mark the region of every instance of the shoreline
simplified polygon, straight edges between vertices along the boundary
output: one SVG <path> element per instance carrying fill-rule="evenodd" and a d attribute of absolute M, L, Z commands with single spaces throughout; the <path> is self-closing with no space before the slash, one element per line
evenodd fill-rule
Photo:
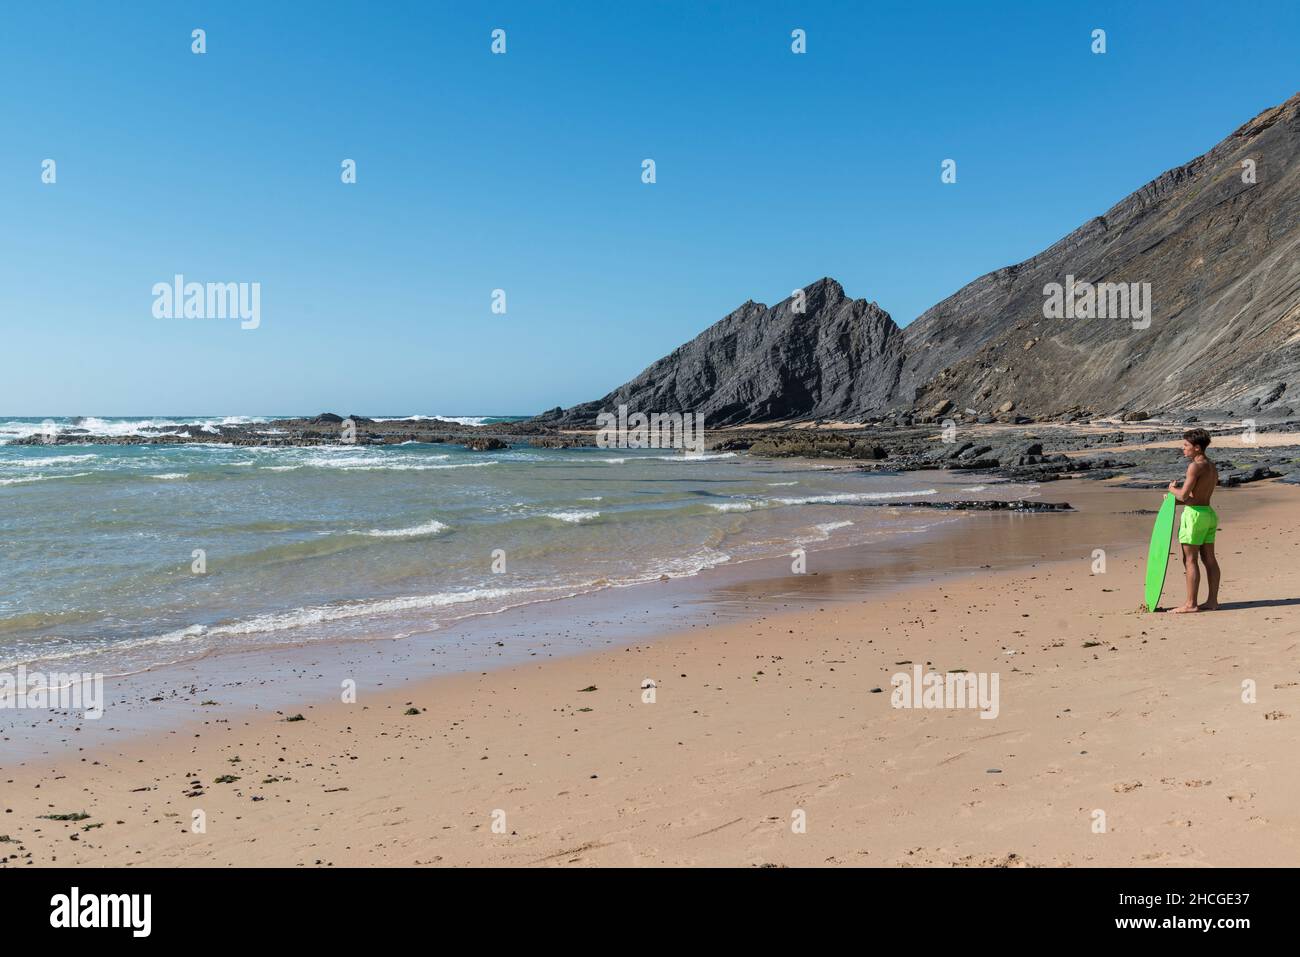
<path fill-rule="evenodd" d="M 964 525 L 994 525 L 1040 512 L 1052 513 L 1060 485 L 1035 488 L 1024 511 L 951 507 L 962 503 L 867 501 L 857 507 L 895 511 L 933 505 L 934 519 L 925 527 L 897 533 L 884 528 L 872 542 L 800 541 L 813 559 L 807 576 L 791 576 L 787 555 L 735 558 L 685 575 L 580 588 L 571 593 L 525 600 L 498 610 L 479 610 L 408 633 L 294 641 L 201 651 L 177 659 L 103 674 L 112 720 L 85 721 L 76 711 L 38 711 L 24 723 L 26 712 L 0 708 L 0 740 L 11 759 L 34 759 L 75 739 L 93 747 L 126 736 L 157 734 L 181 723 L 211 719 L 201 708 L 206 703 L 236 716 L 333 699 L 335 691 L 305 678 L 314 669 L 344 672 L 370 684 L 409 682 L 448 673 L 502 668 L 534 658 L 583 654 L 598 648 L 587 638 L 569 637 L 571 620 L 586 618 L 607 631 L 602 645 L 622 645 L 655 638 L 667 629 L 646 622 L 661 605 L 704 606 L 708 614 L 732 614 L 727 609 L 738 602 L 761 600 L 754 588 L 778 579 L 791 597 L 808 603 L 826 574 L 838 589 L 850 588 L 881 595 L 923 579 L 961 576 L 981 568 L 1018 566 L 1042 557 L 1043 543 L 1035 536 L 1016 535 L 1007 540 L 1007 554 L 966 555 L 964 567 L 935 574 L 950 553 L 945 541 L 961 541 L 974 533 Z M 927 484 L 956 484 L 983 478 L 989 489 L 1022 485 L 993 476 L 968 478 L 952 472 L 911 473 Z M 1103 483 L 1071 484 L 1076 500 L 1113 502 L 1115 491 L 1102 493 Z M 853 465 L 793 460 L 789 466 L 856 471 Z M 27 663 L 29 672 L 55 673 L 59 669 Z M 212 700 L 204 692 L 220 693 L 221 703 Z M 509 646 L 495 639 L 509 632 Z M 432 642 L 434 647 L 421 651 L 419 642 Z"/>
<path fill-rule="evenodd" d="M 2 827 L 23 850 L 38 863 L 158 863 L 453 863 L 535 863 L 548 856 L 535 851 L 594 845 L 574 855 L 583 863 L 765 863 L 757 848 L 782 846 L 782 823 L 763 825 L 747 787 L 719 786 L 697 796 L 701 806 L 657 821 L 654 832 L 620 842 L 595 839 L 638 808 L 663 807 L 663 791 L 674 781 L 698 782 L 736 774 L 735 759 L 706 746 L 745 738 L 747 775 L 761 779 L 781 768 L 808 764 L 807 743 L 826 745 L 827 726 L 811 719 L 815 713 L 857 741 L 862 748 L 821 787 L 808 789 L 808 804 L 834 781 L 858 777 L 880 783 L 864 765 L 908 766 L 912 759 L 894 747 L 892 729 L 919 747 L 930 737 L 971 745 L 990 734 L 1034 737 L 1031 727 L 1005 733 L 1003 723 L 1032 713 L 1049 725 L 1066 717 L 1059 708 L 1014 703 L 1029 690 L 1015 674 L 1027 657 L 1045 653 L 1055 639 L 1037 630 L 1030 636 L 1012 611 L 1026 588 L 1041 589 L 1054 582 L 1047 628 L 1070 637 L 1074 592 L 1095 581 L 1084 558 L 1064 563 L 1041 555 L 1016 569 L 935 575 L 936 563 L 922 556 L 916 581 L 892 591 L 873 593 L 847 568 L 797 581 L 787 573 L 781 589 L 771 596 L 772 579 L 730 583 L 730 598 L 716 594 L 694 606 L 712 613 L 689 623 L 680 608 L 670 608 L 678 627 L 653 625 L 654 636 L 533 660 L 481 672 L 437 677 L 416 676 L 396 688 L 387 683 L 360 686 L 358 706 L 318 700 L 302 705 L 305 721 L 285 723 L 282 715 L 224 707 L 148 735 L 78 747 L 78 751 L 5 764 L 5 807 L 14 811 Z M 948 668 L 998 660 L 998 651 L 987 646 L 987 620 L 999 619 L 1002 642 L 1025 656 L 1003 678 L 1003 716 L 996 721 L 966 720 L 974 715 L 880 711 L 880 701 L 888 699 L 888 674 L 864 674 L 863 656 L 879 656 L 872 644 L 891 647 L 885 672 L 897 661 L 931 661 Z M 1102 649 L 1123 655 L 1136 628 L 1167 639 L 1183 630 L 1204 632 L 1232 626 L 1209 624 L 1239 614 L 1262 620 L 1269 641 L 1277 640 L 1268 605 L 1208 614 L 1177 627 L 1164 616 L 1146 616 L 1130 625 L 1137 587 L 1099 591 Z M 407 806 L 414 799 L 418 807 L 380 826 L 379 834 L 402 835 L 401 852 L 362 857 L 326 839 L 332 860 L 308 849 L 318 845 L 309 835 L 335 815 L 387 817 L 378 805 Z M 1225 528 L 1235 545 L 1249 540 L 1293 536 L 1286 520 L 1292 490 L 1266 484 L 1232 496 L 1245 507 L 1230 512 Z M 979 538 L 980 526 L 1012 530 L 1028 522 L 1059 521 L 1060 517 L 971 516 L 941 545 L 954 559 L 988 549 Z M 488 815 L 510 801 L 498 791 L 488 768 L 497 768 L 508 793 L 528 793 L 535 802 L 520 808 L 530 826 L 493 836 Z M 164 814 L 187 814 L 199 807 L 243 839 L 221 841 L 162 824 Z M 1141 540 L 1103 544 L 1112 567 L 1106 582 L 1136 582 Z M 1082 684 L 1085 700 L 1106 701 L 1112 694 L 1089 683 L 1089 663 L 1102 657 L 1064 640 L 1066 667 Z M 719 825 L 720 836 L 746 820 L 741 841 L 716 837 L 701 843 L 700 857 L 679 833 L 695 820 Z M 984 640 L 973 650 L 959 633 L 972 624 L 949 612 L 954 597 L 979 610 Z M 960 861 L 932 847 L 915 860 L 871 854 L 837 863 L 956 863 Z M 40 821 L 36 814 L 80 812 L 82 803 L 96 828 L 81 833 L 77 824 Z M 1297 846 L 1293 817 L 1284 829 L 1272 828 L 1269 855 Z M 805 851 L 824 846 L 814 839 L 781 851 L 779 863 L 816 863 Z M 1275 660 L 1262 665 L 1281 686 L 1297 671 L 1279 648 Z M 1149 494 L 1090 486 L 1116 509 Z M 451 809 L 468 790 L 483 800 L 473 824 Z M 1071 844 L 1031 863 L 1090 863 Z M 1239 582 L 1247 564 L 1232 552 L 1224 556 L 1226 589 Z M 299 660 L 286 668 L 320 679 L 331 665 Z M 629 762 L 645 766 L 614 795 L 599 781 L 611 776 L 620 781 L 632 770 Z M 648 676 L 658 684 L 656 705 L 641 704 L 641 682 Z M 460 739 L 481 743 L 485 768 L 471 762 Z M 942 818 L 962 812 L 946 805 L 942 814 L 924 815 L 940 833 L 950 826 Z M 1277 563 L 1256 577 L 1296 583 Z M 365 642 L 355 656 L 385 656 L 384 642 Z M 653 836 L 671 845 L 649 855 L 641 841 Z M 575 763 L 601 767 L 594 777 L 575 777 Z M 771 730 L 767 741 L 750 740 L 751 724 Z M 888 790 L 858 797 L 889 806 Z M 857 610 L 857 634 L 846 634 L 844 620 Z M 1288 594 L 1262 598 L 1300 601 L 1300 587 L 1291 587 Z M 726 675 L 723 685 L 699 684 L 699 676 Z M 918 640 L 934 648 L 923 657 L 907 644 Z M 851 818 L 862 808 L 856 803 L 833 812 Z M 769 700 L 764 688 L 780 683 L 780 700 Z M 1284 718 L 1270 719 L 1266 730 L 1287 730 Z M 369 828 L 359 835 L 345 844 L 365 847 Z M 285 763 L 295 768 L 290 778 L 274 780 Z M 719 692 L 728 704 L 722 713 L 712 711 Z M 202 793 L 190 798 L 192 780 L 202 781 Z M 573 734 L 573 750 L 553 750 Z M 213 783 L 224 773 L 233 773 L 240 781 Z M 395 769 L 403 769 L 395 781 L 377 780 Z M 446 852 L 423 857 L 419 846 Z M 549 796 L 540 794 L 548 781 L 557 787 Z M 717 821 L 709 807 L 731 814 Z M 885 695 L 871 696 L 869 687 L 884 687 Z M 981 795 L 991 779 L 977 778 Z M 420 708 L 419 715 L 403 715 L 404 708 Z M 39 774 L 39 791 L 28 783 Z M 645 779 L 648 767 L 661 777 Z M 176 716 L 187 708 L 177 700 Z"/>
<path fill-rule="evenodd" d="M 613 582 L 564 594 L 522 601 L 498 610 L 473 611 L 419 632 L 310 640 L 201 651 L 185 657 L 103 676 L 113 720 L 85 721 L 77 712 L 40 711 L 21 728 L 24 712 L 0 708 L 0 740 L 10 758 L 34 758 L 76 735 L 78 740 L 104 743 L 123 733 L 132 736 L 166 731 L 175 721 L 206 721 L 195 708 L 178 715 L 166 699 L 189 699 L 198 706 L 206 691 L 219 691 L 236 702 L 230 713 L 236 715 L 333 699 L 334 691 L 309 682 L 304 675 L 313 669 L 339 670 L 371 684 L 413 681 L 450 673 L 505 668 L 537 656 L 567 656 L 594 651 L 589 638 L 566 639 L 572 619 L 586 619 L 608 631 L 602 644 L 629 644 L 659 635 L 663 628 L 646 622 L 660 606 L 702 606 L 711 614 L 722 613 L 761 582 L 790 578 L 788 556 L 768 555 L 732 559 L 686 575 L 630 582 Z M 958 533 L 963 513 L 951 509 L 923 528 L 897 533 L 882 528 L 877 566 L 884 577 L 871 585 L 880 591 L 903 587 L 917 571 L 916 552 L 942 552 L 941 538 Z M 861 569 L 854 553 L 865 545 L 828 539 L 804 544 L 814 558 L 810 577 Z M 55 673 L 57 669 L 26 664 L 30 672 Z M 245 685 L 259 689 L 251 695 L 240 689 Z M 415 646 L 432 642 L 426 654 Z M 886 503 L 885 508 L 902 509 L 906 505 Z M 510 634 L 510 647 L 497 640 Z"/>

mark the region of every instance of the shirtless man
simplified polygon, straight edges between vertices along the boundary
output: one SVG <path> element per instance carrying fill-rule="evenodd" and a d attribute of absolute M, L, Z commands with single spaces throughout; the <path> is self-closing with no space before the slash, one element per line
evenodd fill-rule
<path fill-rule="evenodd" d="M 1219 482 L 1217 468 L 1204 452 L 1212 440 L 1207 431 L 1197 428 L 1183 434 L 1182 455 L 1190 461 L 1182 487 L 1178 488 L 1176 482 L 1170 482 L 1168 488 L 1178 502 L 1184 505 L 1178 535 L 1185 571 L 1187 594 L 1186 602 L 1180 607 L 1170 609 L 1170 613 L 1192 613 L 1217 609 L 1220 578 L 1220 569 L 1215 556 L 1214 545 L 1218 522 L 1217 514 L 1210 505 L 1210 499 Z M 1208 588 L 1207 600 L 1198 606 L 1197 597 L 1200 580 L 1198 558 L 1205 565 Z"/>

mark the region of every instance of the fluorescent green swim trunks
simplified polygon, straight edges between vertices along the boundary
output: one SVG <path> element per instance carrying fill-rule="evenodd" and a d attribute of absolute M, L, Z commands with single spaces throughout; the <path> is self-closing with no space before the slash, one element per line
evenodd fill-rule
<path fill-rule="evenodd" d="M 1196 546 L 1214 543 L 1218 522 L 1217 514 L 1211 506 L 1188 505 L 1184 507 L 1181 518 L 1178 539 L 1179 543 Z"/>

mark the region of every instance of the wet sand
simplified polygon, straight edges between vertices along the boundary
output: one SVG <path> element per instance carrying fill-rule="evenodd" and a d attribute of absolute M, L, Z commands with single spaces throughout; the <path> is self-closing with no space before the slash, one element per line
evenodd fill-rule
<path fill-rule="evenodd" d="M 1158 505 L 1159 495 L 1061 481 L 1043 489 L 1042 499 L 1072 501 L 1079 511 L 1057 515 L 966 514 L 923 543 L 890 549 L 809 551 L 809 575 L 793 575 L 782 563 L 756 563 L 712 578 L 500 616 L 467 628 L 463 648 L 485 639 L 501 653 L 500 666 L 438 678 L 435 641 L 373 642 L 347 650 L 306 649 L 270 664 L 264 656 L 221 661 L 222 677 L 196 672 L 150 675 L 162 700 L 133 709 L 152 717 L 138 727 L 112 711 L 94 729 L 70 720 L 18 757 L 22 728 L 9 729 L 0 761 L 0 855 L 9 866 L 54 865 L 688 864 L 891 865 L 1295 864 L 1300 857 L 1296 754 L 1300 699 L 1296 622 L 1300 582 L 1293 560 L 1300 532 L 1295 488 L 1268 483 L 1218 492 L 1225 610 L 1188 617 L 1138 612 L 1149 516 L 1130 513 Z M 891 708 L 891 676 L 913 668 L 999 674 L 999 713 Z M 531 654 L 508 648 L 518 634 L 542 637 Z M 357 703 L 338 701 L 345 677 L 357 675 Z M 1166 606 L 1182 599 L 1177 567 L 1164 593 Z M 41 816 L 85 812 L 84 821 L 51 821 Z M 1094 575 L 1094 549 L 1105 550 L 1106 572 Z M 1255 682 L 1256 703 L 1241 701 L 1245 680 Z"/>

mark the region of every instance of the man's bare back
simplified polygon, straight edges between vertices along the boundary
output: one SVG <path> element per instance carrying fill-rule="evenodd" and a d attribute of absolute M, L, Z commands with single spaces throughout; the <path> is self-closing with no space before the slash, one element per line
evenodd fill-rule
<path fill-rule="evenodd" d="M 1217 467 L 1203 452 L 1189 463 L 1183 484 L 1184 504 L 1209 505 L 1214 491 L 1220 481 Z"/>

